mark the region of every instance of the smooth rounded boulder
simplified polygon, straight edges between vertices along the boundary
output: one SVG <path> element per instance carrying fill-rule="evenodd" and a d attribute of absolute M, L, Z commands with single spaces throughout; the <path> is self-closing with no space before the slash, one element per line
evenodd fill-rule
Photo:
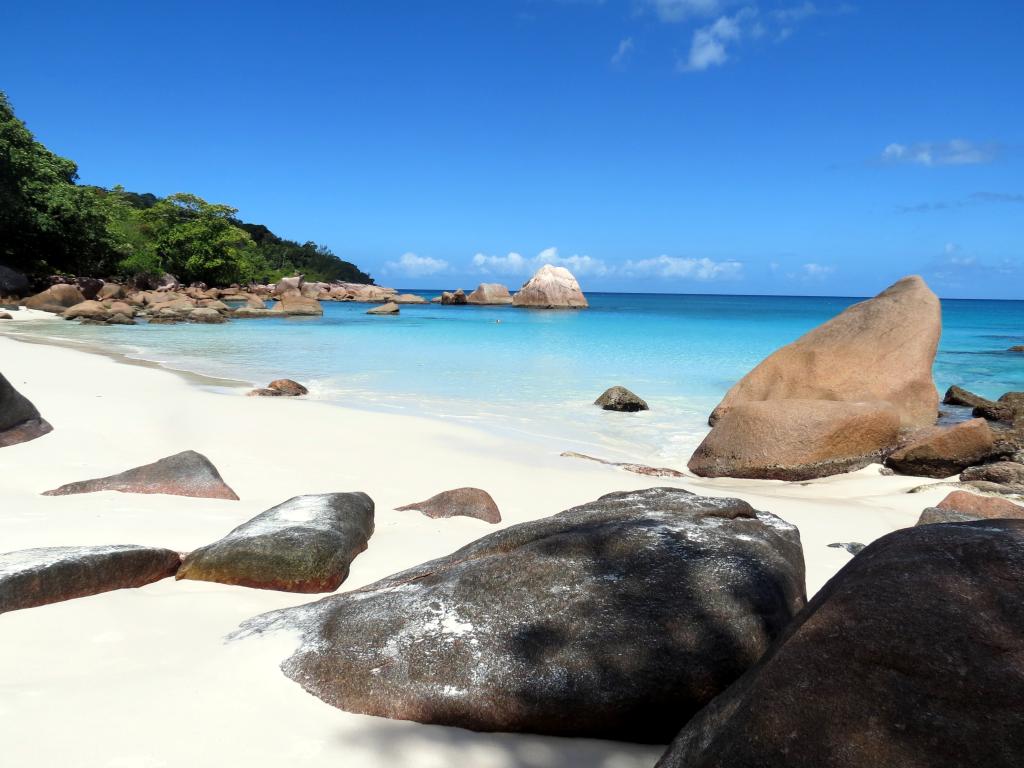
<path fill-rule="evenodd" d="M 323 314 L 322 304 L 317 300 L 303 296 L 299 290 L 292 289 L 278 296 L 279 300 L 271 309 L 276 312 L 280 312 L 290 316 L 319 316 Z"/>
<path fill-rule="evenodd" d="M 648 404 L 641 398 L 626 388 L 616 385 L 606 390 L 594 401 L 594 405 L 598 405 L 604 410 L 623 412 L 633 412 L 649 410 Z"/>
<path fill-rule="evenodd" d="M 557 308 L 587 308 L 588 303 L 576 279 L 568 269 L 548 264 L 540 268 L 521 288 L 513 297 L 512 305 L 519 307 L 556 309 Z"/>
<path fill-rule="evenodd" d="M 466 303 L 476 305 L 503 305 L 512 304 L 513 299 L 508 289 L 505 285 L 496 283 L 482 283 L 466 297 Z"/>
<path fill-rule="evenodd" d="M 893 532 L 869 545 L 828 582 L 755 668 L 686 725 L 658 764 L 658 768 L 896 768 L 1017 768 L 1024 753 L 1024 729 L 1020 728 L 1024 698 L 1024 520 L 991 521 L 921 526 Z"/>
<path fill-rule="evenodd" d="M 376 307 L 372 308 L 367 311 L 366 314 L 375 315 L 396 315 L 400 314 L 400 309 L 398 304 L 394 302 L 388 302 Z"/>
<path fill-rule="evenodd" d="M 801 481 L 852 471 L 882 460 L 884 453 L 898 441 L 900 426 L 900 413 L 888 403 L 857 403 L 811 400 L 774 400 L 736 403 L 723 414 L 689 460 L 688 467 L 695 474 L 705 477 L 728 477 Z"/>
<path fill-rule="evenodd" d="M 299 634 L 296 652 L 281 665 L 286 675 L 329 704 L 352 712 L 487 731 L 526 732 L 654 742 L 667 740 L 690 717 L 751 667 L 804 604 L 804 566 L 798 531 L 792 526 L 737 499 L 700 497 L 679 489 L 658 488 L 610 494 L 552 517 L 516 525 L 488 535 L 455 552 L 356 590 L 248 620 L 234 638 L 280 629 Z"/>
<path fill-rule="evenodd" d="M 995 445 L 994 434 L 984 419 L 977 418 L 949 427 L 939 427 L 925 431 L 918 437 L 892 453 L 886 460 L 886 464 L 899 473 L 941 479 L 956 475 L 971 466 L 982 462 L 992 455 Z"/>
<path fill-rule="evenodd" d="M 208 581 L 254 588 L 305 593 L 335 591 L 348 576 L 351 562 L 365 549 L 374 529 L 374 503 L 365 493 L 333 493 L 295 497 L 264 512 L 233 530 L 222 539 L 193 551 L 186 556 L 175 578 Z"/>
<path fill-rule="evenodd" d="M 921 427 L 933 424 L 937 416 L 938 394 L 931 374 L 941 331 L 940 301 L 919 276 L 910 276 L 902 279 L 872 299 L 853 305 L 832 319 L 770 355 L 732 387 L 712 413 L 708 423 L 713 424 L 733 406 L 743 402 L 801 399 L 853 402 L 886 401 L 897 407 L 903 427 Z"/>
<path fill-rule="evenodd" d="M 163 494 L 202 498 L 238 500 L 238 496 L 223 480 L 219 472 L 209 459 L 197 452 L 189 450 L 111 476 L 70 483 L 45 492 L 44 496 L 58 496 L 107 491 L 146 494 Z"/>
<path fill-rule="evenodd" d="M 53 547 L 22 550 L 0 554 L 0 613 L 34 607 L 119 589 L 139 587 L 174 575 L 181 561 L 179 553 L 167 549 L 130 545 Z"/>
<path fill-rule="evenodd" d="M 986 519 L 1024 519 L 1024 507 L 1002 498 L 982 495 L 965 491 L 952 491 L 936 507 L 925 509 L 919 519 L 917 525 L 931 524 L 945 522 L 961 522 Z"/>
<path fill-rule="evenodd" d="M 398 507 L 396 511 L 416 510 L 431 518 L 447 518 L 459 516 L 471 517 L 495 524 L 501 522 L 500 511 L 490 494 L 482 489 L 469 487 L 464 487 L 439 493 L 424 501 Z"/>
<path fill-rule="evenodd" d="M 11 446 L 38 438 L 52 431 L 52 426 L 42 418 L 39 412 L 33 404 L 13 387 L 7 379 L 0 372 L 0 448 Z"/>
<path fill-rule="evenodd" d="M 65 284 L 56 284 L 40 293 L 25 299 L 24 304 L 27 308 L 61 314 L 67 309 L 86 300 L 84 295 L 76 286 Z"/>

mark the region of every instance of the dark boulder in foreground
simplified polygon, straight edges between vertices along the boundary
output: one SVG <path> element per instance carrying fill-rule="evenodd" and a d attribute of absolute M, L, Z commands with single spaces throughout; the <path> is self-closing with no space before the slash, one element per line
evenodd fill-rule
<path fill-rule="evenodd" d="M 374 503 L 365 493 L 333 493 L 295 497 L 264 512 L 235 529 L 218 541 L 195 550 L 186 556 L 176 578 L 209 581 L 257 588 L 306 593 L 335 591 L 347 577 L 351 562 L 365 549 L 374 529 Z"/>
<path fill-rule="evenodd" d="M 32 440 L 52 431 L 52 426 L 43 419 L 33 404 L 16 390 L 2 374 L 0 374 L 0 448 Z"/>
<path fill-rule="evenodd" d="M 249 619 L 235 637 L 277 629 L 297 630 L 302 636 L 297 651 L 281 665 L 287 675 L 324 701 L 353 712 L 489 731 L 529 732 L 657 742 L 667 740 L 688 719 L 752 665 L 804 604 L 804 564 L 796 528 L 737 499 L 700 497 L 676 488 L 614 493 L 556 515 L 497 531 L 455 552 L 355 591 Z"/>
<path fill-rule="evenodd" d="M 216 468 L 205 456 L 190 450 L 111 476 L 67 484 L 44 493 L 47 497 L 107 491 L 147 494 L 164 494 L 193 497 L 238 500 L 238 496 L 224 482 Z"/>
<path fill-rule="evenodd" d="M 688 469 L 703 477 L 728 477 L 801 481 L 855 470 L 882 460 L 884 453 L 899 439 L 900 413 L 888 403 L 854 403 L 820 400 L 772 400 L 736 403 L 723 413 L 688 462 Z"/>
<path fill-rule="evenodd" d="M 424 501 L 395 508 L 397 511 L 416 510 L 431 518 L 447 518 L 459 516 L 473 517 L 494 524 L 501 522 L 500 510 L 489 493 L 479 488 L 465 487 L 442 492 Z"/>
<path fill-rule="evenodd" d="M 921 436 L 892 453 L 886 461 L 887 465 L 902 474 L 942 479 L 958 474 L 970 466 L 980 463 L 991 457 L 995 448 L 993 434 L 986 421 L 978 418 L 949 427 L 925 430 Z"/>
<path fill-rule="evenodd" d="M 608 389 L 599 396 L 593 403 L 605 410 L 624 412 L 635 412 L 649 409 L 648 404 L 638 396 L 626 388 L 617 385 Z"/>
<path fill-rule="evenodd" d="M 688 723 L 658 765 L 662 768 L 937 768 L 1017 768 L 1024 753 L 1024 730 L 1021 726 L 1024 697 L 1024 521 L 1004 520 L 927 526 L 900 530 L 872 543 L 826 584 L 762 661 L 741 680 Z"/>
<path fill-rule="evenodd" d="M 30 549 L 0 554 L 0 613 L 43 605 L 118 589 L 142 586 L 173 575 L 179 566 L 181 556 L 172 550 L 131 545 L 58 547 Z"/>

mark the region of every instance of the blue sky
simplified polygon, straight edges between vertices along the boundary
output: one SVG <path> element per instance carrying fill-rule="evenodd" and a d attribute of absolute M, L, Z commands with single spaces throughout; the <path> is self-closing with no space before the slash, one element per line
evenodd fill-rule
<path fill-rule="evenodd" d="M 905 273 L 922 273 L 943 297 L 1024 298 L 1024 3 L 671 0 L 485 0 L 446 2 L 51 3 L 6 2 L 1 10 L 0 85 L 38 138 L 79 163 L 82 182 L 167 194 L 184 190 L 236 206 L 245 220 L 265 223 L 282 236 L 319 241 L 373 273 L 385 285 L 470 288 L 482 279 L 518 285 L 544 260 L 568 265 L 585 289 L 674 292 L 869 295 Z"/>

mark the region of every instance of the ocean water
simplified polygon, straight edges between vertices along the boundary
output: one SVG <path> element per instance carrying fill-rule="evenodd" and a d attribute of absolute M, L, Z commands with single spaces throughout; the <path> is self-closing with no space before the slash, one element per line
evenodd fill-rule
<path fill-rule="evenodd" d="M 238 320 L 222 325 L 86 326 L 64 321 L 21 323 L 11 331 L 46 335 L 94 345 L 190 371 L 260 383 L 287 376 L 309 385 L 312 397 L 354 407 L 412 413 L 460 421 L 500 434 L 511 432 L 536 436 L 551 450 L 577 450 L 611 458 L 627 458 L 681 466 L 706 430 L 706 417 L 727 389 L 765 356 L 861 299 L 849 298 L 590 293 L 588 310 L 523 310 L 510 307 L 403 305 L 398 317 L 367 316 L 367 304 L 325 303 L 323 318 Z M 1005 351 L 1013 344 L 1024 344 L 1024 301 L 944 300 L 944 330 L 934 374 L 940 391 L 955 383 L 989 397 L 1024 388 L 1024 355 Z M 605 413 L 591 404 L 604 389 L 615 384 L 625 385 L 647 400 L 652 411 L 635 414 Z M 437 292 L 410 290 L 431 298 Z"/>

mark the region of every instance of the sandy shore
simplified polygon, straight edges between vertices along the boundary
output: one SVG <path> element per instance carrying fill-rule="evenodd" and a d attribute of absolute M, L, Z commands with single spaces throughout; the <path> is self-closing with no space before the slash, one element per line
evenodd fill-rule
<path fill-rule="evenodd" d="M 844 550 L 826 546 L 833 542 L 869 542 L 897 528 L 912 525 L 922 509 L 943 498 L 946 488 L 909 495 L 905 491 L 930 480 L 881 476 L 877 468 L 801 484 L 761 481 L 648 478 L 558 454 L 569 446 L 547 445 L 427 418 L 357 411 L 310 400 L 244 397 L 239 389 L 217 391 L 156 368 L 120 363 L 106 357 L 55 346 L 25 343 L 0 335 L 0 370 L 55 426 L 51 435 L 0 451 L 0 551 L 50 545 L 138 543 L 188 550 L 213 540 L 256 514 L 296 494 L 362 490 L 376 501 L 376 530 L 368 551 L 356 559 L 344 591 L 453 550 L 495 529 L 469 519 L 432 520 L 393 508 L 457 486 L 482 486 L 495 497 L 507 525 L 550 515 L 612 491 L 668 484 L 708 495 L 738 496 L 799 526 L 804 546 L 811 594 L 851 558 Z M 662 748 L 600 741 L 470 732 L 344 713 L 305 693 L 276 669 L 290 648 L 286 636 L 225 644 L 223 638 L 245 619 L 266 610 L 307 602 L 311 597 L 196 582 L 166 580 L 149 586 L 0 615 L 0 735 L 4 765 L 27 766 L 309 765 L 314 766 L 652 766 Z M 41 497 L 41 492 L 68 482 L 115 473 L 189 448 L 210 458 L 241 498 L 240 502 L 107 493 L 62 497 Z M 673 465 L 683 469 L 687 454 Z"/>

